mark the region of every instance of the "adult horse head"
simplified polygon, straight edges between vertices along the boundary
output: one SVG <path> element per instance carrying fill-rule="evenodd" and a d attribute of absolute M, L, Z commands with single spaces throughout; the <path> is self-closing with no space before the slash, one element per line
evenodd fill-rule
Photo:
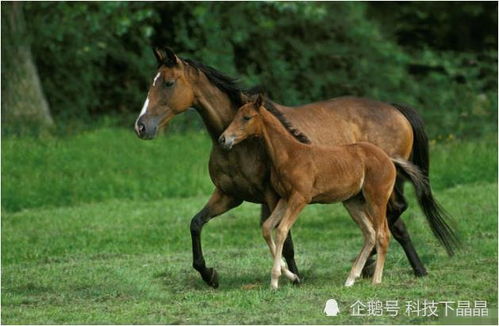
<path fill-rule="evenodd" d="M 193 105 L 194 97 L 193 89 L 186 75 L 185 62 L 178 58 L 171 49 L 167 48 L 164 49 L 156 48 L 154 52 L 158 65 L 158 71 L 149 89 L 148 94 L 142 109 L 135 123 L 135 130 L 138 136 L 143 139 L 153 139 L 160 128 L 166 126 L 174 116 L 183 112 Z"/>

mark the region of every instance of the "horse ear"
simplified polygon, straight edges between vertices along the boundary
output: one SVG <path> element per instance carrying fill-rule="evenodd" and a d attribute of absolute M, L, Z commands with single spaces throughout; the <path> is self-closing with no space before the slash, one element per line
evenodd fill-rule
<path fill-rule="evenodd" d="M 178 61 L 178 59 L 174 52 L 170 48 L 166 47 L 167 48 L 154 48 L 153 51 L 159 65 L 163 64 L 169 67 L 173 67 L 177 65 Z"/>
<path fill-rule="evenodd" d="M 156 47 L 152 49 L 155 56 L 158 63 L 158 64 L 162 64 L 163 63 L 166 56 L 166 54 L 164 50 L 160 48 Z"/>
<path fill-rule="evenodd" d="M 166 55 L 166 59 L 164 63 L 169 67 L 173 67 L 177 65 L 178 61 L 178 59 L 173 50 L 168 47 L 166 47 L 165 50 Z"/>
<path fill-rule="evenodd" d="M 261 94 L 258 94 L 258 95 L 254 103 L 254 106 L 257 110 L 262 106 L 263 102 L 263 98 Z"/>

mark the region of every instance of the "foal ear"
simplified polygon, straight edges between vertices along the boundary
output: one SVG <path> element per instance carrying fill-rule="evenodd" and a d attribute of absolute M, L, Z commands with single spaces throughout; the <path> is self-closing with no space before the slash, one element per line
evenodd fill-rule
<path fill-rule="evenodd" d="M 263 102 L 263 98 L 261 94 L 258 94 L 258 95 L 254 103 L 254 106 L 257 110 L 262 106 Z"/>
<path fill-rule="evenodd" d="M 153 49 L 154 54 L 159 65 L 163 64 L 170 68 L 175 66 L 176 64 L 177 66 L 178 59 L 174 52 L 169 48 L 168 47 L 164 48 L 159 48 L 157 47 Z"/>

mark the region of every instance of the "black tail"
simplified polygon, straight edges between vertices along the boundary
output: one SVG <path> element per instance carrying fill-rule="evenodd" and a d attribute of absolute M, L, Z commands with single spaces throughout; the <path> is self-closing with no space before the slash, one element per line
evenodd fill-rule
<path fill-rule="evenodd" d="M 426 217 L 432 231 L 436 237 L 445 248 L 448 254 L 452 256 L 456 250 L 461 246 L 458 238 L 455 232 L 446 221 L 451 220 L 449 215 L 438 203 L 434 198 L 431 189 L 429 178 L 429 149 L 428 138 L 424 130 L 424 124 L 422 120 L 415 110 L 407 106 L 396 104 L 391 104 L 402 113 L 412 126 L 414 138 L 411 160 L 420 170 L 419 174 L 425 179 L 423 183 L 411 178 L 411 172 L 403 171 L 404 176 L 409 179 L 415 188 L 418 202 Z M 412 177 L 416 177 L 413 173 Z"/>

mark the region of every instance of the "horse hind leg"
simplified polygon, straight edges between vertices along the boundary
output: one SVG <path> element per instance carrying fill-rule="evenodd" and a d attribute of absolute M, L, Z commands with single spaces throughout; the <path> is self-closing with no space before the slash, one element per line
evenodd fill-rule
<path fill-rule="evenodd" d="M 386 213 L 389 200 L 393 197 L 393 190 L 395 179 L 395 174 L 394 177 L 390 183 L 388 178 L 385 179 L 386 182 L 380 182 L 371 184 L 364 189 L 364 193 L 366 198 L 366 202 L 369 209 L 369 214 L 375 230 L 376 236 L 376 248 L 377 256 L 375 269 L 372 282 L 373 284 L 377 284 L 381 283 L 382 276 L 386 253 L 388 249 L 389 239 L 390 235 Z"/>
<path fill-rule="evenodd" d="M 403 188 L 403 180 L 399 177 L 397 177 L 393 193 L 389 203 L 387 213 L 388 219 L 388 223 L 391 233 L 395 239 L 399 242 L 403 249 L 416 276 L 418 277 L 427 275 L 426 269 L 415 249 L 409 234 L 404 223 L 400 218 L 401 214 L 407 209 L 408 205 L 404 197 Z"/>
<path fill-rule="evenodd" d="M 384 219 L 381 224 L 376 231 L 376 244 L 377 256 L 375 269 L 372 282 L 374 284 L 380 284 L 382 280 L 382 277 L 385 259 L 388 248 L 389 240 L 390 235 L 386 219 Z"/>
<path fill-rule="evenodd" d="M 350 273 L 345 283 L 346 287 L 352 286 L 357 278 L 361 276 L 361 272 L 375 245 L 376 235 L 373 227 L 366 210 L 366 205 L 358 200 L 354 200 L 343 203 L 344 204 L 352 218 L 359 225 L 364 237 L 364 245 L 354 262 Z"/>

